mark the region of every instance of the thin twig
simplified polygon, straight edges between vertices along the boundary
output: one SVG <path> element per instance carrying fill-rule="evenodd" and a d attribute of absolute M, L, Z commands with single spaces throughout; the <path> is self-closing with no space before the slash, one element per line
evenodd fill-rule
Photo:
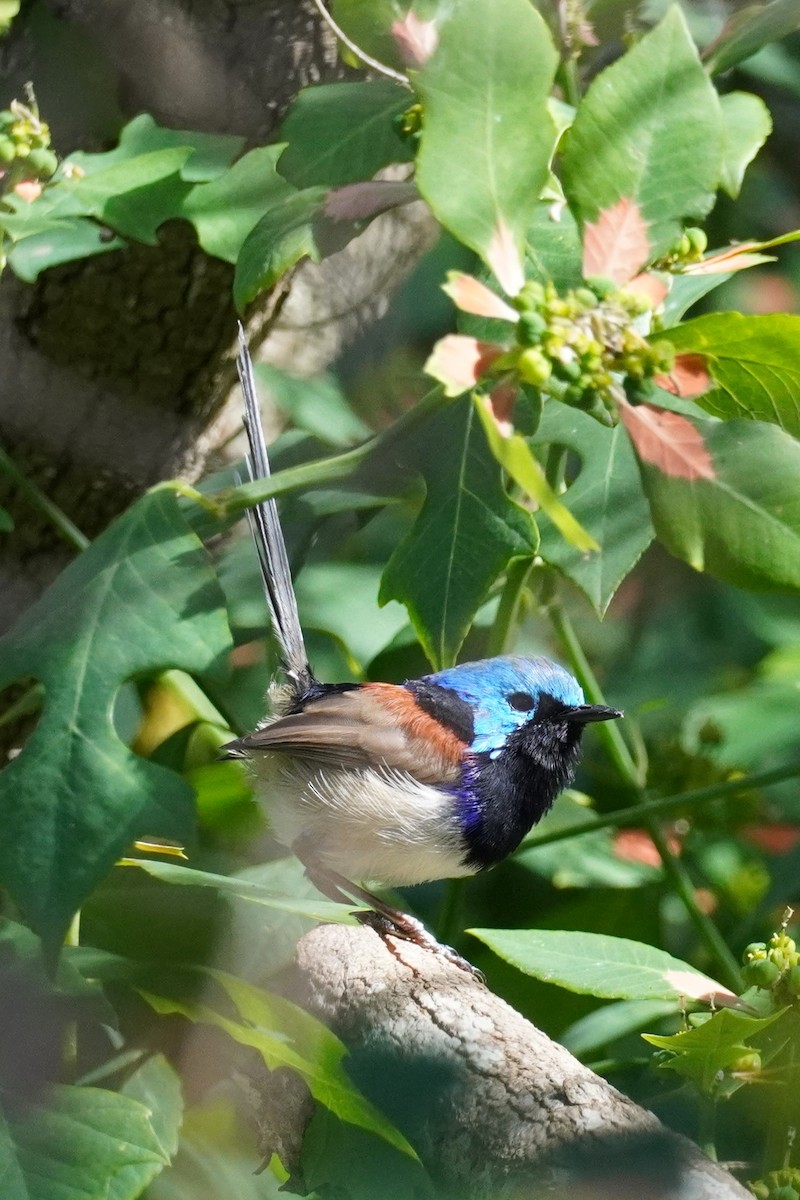
<path fill-rule="evenodd" d="M 382 74 L 400 83 L 410 89 L 410 82 L 407 76 L 402 73 L 398 72 L 370 56 L 348 37 L 335 21 L 324 5 L 322 0 L 314 0 L 314 4 L 323 19 L 336 36 L 351 52 L 368 66 Z"/>

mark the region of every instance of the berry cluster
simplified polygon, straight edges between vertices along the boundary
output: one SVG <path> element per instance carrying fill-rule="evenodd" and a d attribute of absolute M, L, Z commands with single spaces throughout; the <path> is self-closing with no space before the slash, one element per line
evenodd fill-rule
<path fill-rule="evenodd" d="M 21 174 L 28 178 L 45 179 L 53 174 L 57 166 L 57 158 L 50 146 L 50 131 L 48 125 L 41 120 L 35 110 L 15 100 L 7 109 L 0 111 L 0 171 L 7 171 L 13 165 L 22 168 Z"/>
<path fill-rule="evenodd" d="M 780 993 L 782 1000 L 790 1001 L 800 999 L 800 955 L 797 950 L 795 942 L 783 928 L 771 936 L 769 943 L 756 942 L 749 945 L 744 952 L 744 963 L 743 976 L 748 985 Z"/>
<path fill-rule="evenodd" d="M 649 309 L 647 299 L 619 288 L 607 279 L 592 279 L 584 286 L 559 295 L 552 283 L 527 282 L 514 301 L 520 314 L 517 326 L 518 351 L 515 365 L 522 379 L 538 389 L 566 403 L 583 409 L 607 423 L 611 422 L 621 389 L 670 371 L 674 361 L 674 350 L 668 342 L 649 343 L 635 328 L 632 322 Z"/>
<path fill-rule="evenodd" d="M 789 1167 L 770 1172 L 762 1179 L 748 1183 L 749 1189 L 758 1200 L 800 1200 L 800 1169 Z"/>
<path fill-rule="evenodd" d="M 697 227 L 687 227 L 663 257 L 656 262 L 655 268 L 673 271 L 685 265 L 701 261 L 707 248 L 708 240 L 704 231 Z"/>

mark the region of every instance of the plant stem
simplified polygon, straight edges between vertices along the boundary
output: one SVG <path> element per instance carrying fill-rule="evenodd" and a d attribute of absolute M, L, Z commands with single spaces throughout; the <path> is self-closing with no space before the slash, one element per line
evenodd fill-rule
<path fill-rule="evenodd" d="M 374 455 L 385 450 L 441 409 L 455 401 L 444 395 L 442 388 L 435 388 L 385 431 L 350 451 L 281 471 L 272 476 L 225 489 L 206 498 L 206 503 L 212 506 L 220 519 L 237 515 L 261 501 L 295 491 L 308 490 L 350 478 L 357 468 Z"/>
<path fill-rule="evenodd" d="M 699 907 L 691 878 L 682 861 L 671 849 L 657 822 L 652 816 L 644 815 L 642 822 L 647 829 L 660 855 L 665 873 L 675 891 L 681 899 L 700 939 L 720 969 L 722 982 L 737 992 L 741 990 L 742 982 L 738 963 L 713 922 Z M 587 699 L 592 703 L 605 704 L 605 699 L 570 621 L 555 597 L 548 606 L 549 615 L 562 640 L 574 672 L 582 686 Z M 646 766 L 635 761 L 616 723 L 605 722 L 597 729 L 621 777 L 636 795 L 638 817 L 643 818 L 638 808 L 648 799 L 645 790 Z"/>
<path fill-rule="evenodd" d="M 662 798 L 645 800 L 635 806 L 617 810 L 600 816 L 581 825 L 533 835 L 523 842 L 520 849 L 532 849 L 577 837 L 608 828 L 632 828 L 641 825 L 644 817 L 663 817 L 683 808 L 697 806 L 713 800 L 736 796 L 745 791 L 767 786 L 800 776 L 800 763 L 781 768 L 777 768 L 757 774 Z"/>
<path fill-rule="evenodd" d="M 79 551 L 86 549 L 89 544 L 89 540 L 60 508 L 42 492 L 40 488 L 28 478 L 4 450 L 0 449 L 0 469 L 33 504 L 41 512 L 46 516 L 54 527 L 71 546 Z"/>
<path fill-rule="evenodd" d="M 532 567 L 532 559 L 520 559 L 511 563 L 507 571 L 505 584 L 501 596 L 496 616 L 487 643 L 487 658 L 503 654 L 507 648 L 511 634 L 516 625 L 524 588 Z"/>

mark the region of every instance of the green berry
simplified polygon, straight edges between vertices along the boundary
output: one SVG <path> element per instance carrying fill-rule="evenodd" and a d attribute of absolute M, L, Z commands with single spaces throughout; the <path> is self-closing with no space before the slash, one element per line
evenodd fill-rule
<path fill-rule="evenodd" d="M 755 1050 L 739 1057 L 740 1058 L 729 1064 L 728 1070 L 732 1072 L 743 1073 L 753 1073 L 761 1070 L 762 1062 L 760 1053 Z"/>
<path fill-rule="evenodd" d="M 701 258 L 707 248 L 708 242 L 706 233 L 701 229 L 697 227 L 688 227 L 685 231 L 685 235 L 689 241 L 691 249 L 690 252 L 694 257 Z"/>
<path fill-rule="evenodd" d="M 587 277 L 585 282 L 594 294 L 601 300 L 605 299 L 617 293 L 618 287 L 616 283 L 608 277 L 598 276 Z"/>
<path fill-rule="evenodd" d="M 58 164 L 56 155 L 52 150 L 45 148 L 33 148 L 28 157 L 28 166 L 38 175 L 44 177 L 48 177 L 54 173 Z"/>
<path fill-rule="evenodd" d="M 599 297 L 595 293 L 594 291 L 586 287 L 577 288 L 574 294 L 577 301 L 586 309 L 593 309 L 597 307 Z"/>
<path fill-rule="evenodd" d="M 544 303 L 545 297 L 545 290 L 542 285 L 535 281 L 527 281 L 515 299 L 514 304 L 521 312 L 538 309 Z"/>
<path fill-rule="evenodd" d="M 780 969 L 769 958 L 754 960 L 745 965 L 743 973 L 746 981 L 750 986 L 755 986 L 766 990 L 772 987 L 780 977 Z"/>
<path fill-rule="evenodd" d="M 0 136 L 0 162 L 5 163 L 10 163 L 16 158 L 16 148 L 12 140 L 8 137 Z"/>
<path fill-rule="evenodd" d="M 769 1194 L 770 1200 L 800 1200 L 800 1193 L 791 1185 L 787 1185 L 789 1184 L 772 1189 Z"/>
<path fill-rule="evenodd" d="M 550 376 L 552 368 L 550 362 L 541 351 L 533 347 L 525 349 L 520 355 L 517 364 L 517 368 L 522 379 L 536 387 L 539 387 L 546 383 Z"/>
<path fill-rule="evenodd" d="M 793 996 L 800 997 L 800 965 L 794 965 L 789 970 L 786 977 L 786 985 L 789 991 Z"/>
<path fill-rule="evenodd" d="M 743 962 L 747 963 L 756 958 L 761 958 L 765 957 L 766 951 L 766 944 L 762 942 L 753 942 L 746 947 L 743 956 Z"/>
<path fill-rule="evenodd" d="M 520 316 L 517 326 L 517 336 L 520 343 L 527 346 L 539 343 L 548 326 L 546 320 L 538 311 L 524 311 Z"/>

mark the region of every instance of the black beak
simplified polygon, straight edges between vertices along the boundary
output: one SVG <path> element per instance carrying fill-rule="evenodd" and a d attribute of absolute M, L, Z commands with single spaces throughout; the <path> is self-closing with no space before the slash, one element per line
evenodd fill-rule
<path fill-rule="evenodd" d="M 580 705 L 567 710 L 564 714 L 564 719 L 583 725 L 584 724 L 620 718 L 624 716 L 622 712 L 613 708 L 601 705 Z"/>

